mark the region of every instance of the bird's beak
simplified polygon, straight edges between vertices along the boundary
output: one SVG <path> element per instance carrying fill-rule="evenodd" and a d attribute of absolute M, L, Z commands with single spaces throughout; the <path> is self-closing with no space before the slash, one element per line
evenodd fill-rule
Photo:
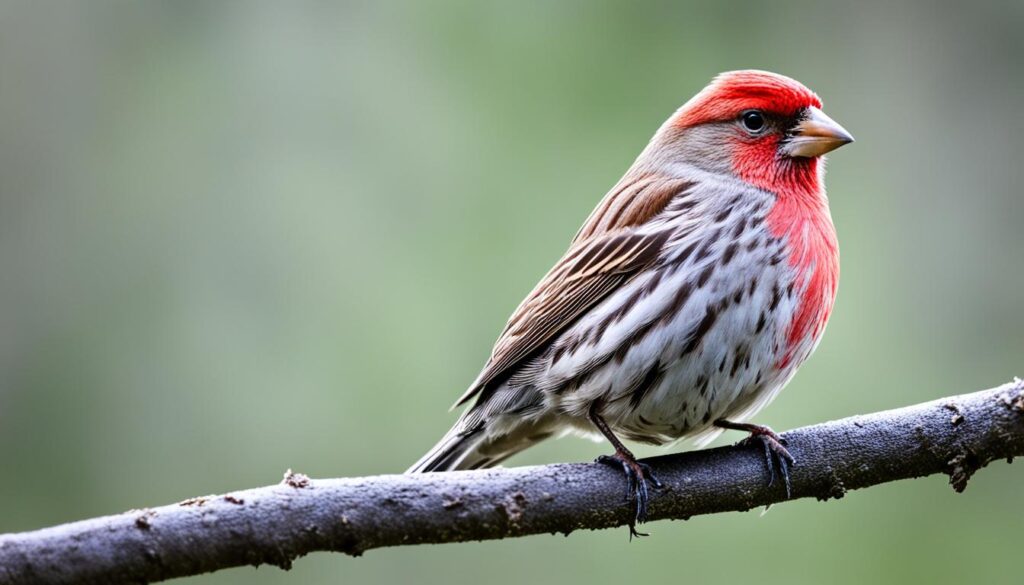
<path fill-rule="evenodd" d="M 806 113 L 793 130 L 782 146 L 783 153 L 792 157 L 815 157 L 820 156 L 854 141 L 853 137 L 841 126 L 819 109 L 813 106 L 806 109 Z"/>

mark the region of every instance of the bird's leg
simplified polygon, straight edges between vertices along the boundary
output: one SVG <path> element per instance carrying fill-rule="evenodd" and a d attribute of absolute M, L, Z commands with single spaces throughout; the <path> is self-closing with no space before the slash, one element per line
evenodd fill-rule
<path fill-rule="evenodd" d="M 791 496 L 791 490 L 789 472 L 789 467 L 797 462 L 785 447 L 785 440 L 770 428 L 766 426 L 744 423 L 737 423 L 722 419 L 715 421 L 714 425 L 724 429 L 744 431 L 751 434 L 739 444 L 750 444 L 754 441 L 760 441 L 764 449 L 766 463 L 769 473 L 768 487 L 773 486 L 776 475 L 776 463 L 785 485 L 787 499 Z"/>
<path fill-rule="evenodd" d="M 648 480 L 655 488 L 661 489 L 663 485 L 654 475 L 649 465 L 638 461 L 632 452 L 617 438 L 608 425 L 597 412 L 599 406 L 596 402 L 590 408 L 588 414 L 590 420 L 601 433 L 605 436 L 615 449 L 615 453 L 611 455 L 603 455 L 597 458 L 596 462 L 613 466 L 622 470 L 627 479 L 626 496 L 626 501 L 635 500 L 636 504 L 636 512 L 629 525 L 630 531 L 630 536 L 648 536 L 636 530 L 636 525 L 646 521 L 649 496 L 647 484 Z"/>

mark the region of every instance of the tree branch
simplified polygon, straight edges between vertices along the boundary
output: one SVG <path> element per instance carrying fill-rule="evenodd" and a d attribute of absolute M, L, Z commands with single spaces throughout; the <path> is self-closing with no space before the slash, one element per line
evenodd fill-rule
<path fill-rule="evenodd" d="M 458 542 L 621 526 L 627 523 L 633 508 L 623 500 L 623 479 L 615 470 L 595 464 L 563 464 L 546 466 L 407 476 L 400 475 L 318 480 L 289 472 L 281 484 L 220 495 L 195 498 L 176 504 L 66 524 L 37 531 L 0 536 L 0 584 L 145 582 L 198 574 L 241 565 L 271 564 L 287 569 L 295 558 L 314 551 L 337 551 L 356 556 L 369 549 L 412 544 Z M 918 405 L 801 428 L 783 434 L 798 464 L 792 468 L 792 498 L 840 498 L 849 490 L 901 479 L 946 473 L 954 489 L 961 492 L 972 474 L 991 461 L 1024 455 L 1024 382 L 1017 380 L 996 389 L 950 397 Z M 767 486 L 763 454 L 759 447 L 726 447 L 648 459 L 668 489 L 654 492 L 649 512 L 650 519 L 685 519 L 695 515 L 744 510 L 786 501 L 783 485 Z"/>

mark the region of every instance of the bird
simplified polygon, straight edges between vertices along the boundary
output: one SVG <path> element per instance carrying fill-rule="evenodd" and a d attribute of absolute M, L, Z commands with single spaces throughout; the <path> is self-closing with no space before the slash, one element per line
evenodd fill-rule
<path fill-rule="evenodd" d="M 727 429 L 743 431 L 763 445 L 771 484 L 779 467 L 789 493 L 789 467 L 795 463 L 782 438 L 768 427 L 747 422 L 778 395 L 819 344 L 835 302 L 839 277 L 839 246 L 824 186 L 825 154 L 854 140 L 850 133 L 824 113 L 819 96 L 797 80 L 767 71 L 743 70 L 721 73 L 665 121 L 621 179 L 608 191 L 575 235 L 566 252 L 513 312 L 479 375 L 452 408 L 467 406 L 455 424 L 407 473 L 488 468 L 545 439 L 572 433 L 607 440 L 615 452 L 597 459 L 625 473 L 627 499 L 636 503 L 629 530 L 646 520 L 650 489 L 663 487 L 648 465 L 638 461 L 624 440 L 664 446 L 687 438 L 702 446 Z"/>

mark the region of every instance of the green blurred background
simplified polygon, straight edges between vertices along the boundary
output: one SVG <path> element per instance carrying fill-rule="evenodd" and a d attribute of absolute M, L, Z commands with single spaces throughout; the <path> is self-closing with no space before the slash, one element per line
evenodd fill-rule
<path fill-rule="evenodd" d="M 834 317 L 819 351 L 759 421 L 783 429 L 997 385 L 1024 371 L 1023 168 L 1024 3 L 845 2 L 841 3 L 409 2 L 392 3 L 4 2 L 0 5 L 0 497 L 0 532 L 15 531 L 274 482 L 288 466 L 318 478 L 400 472 L 425 451 L 455 418 L 446 409 L 477 373 L 508 314 L 562 251 L 580 223 L 668 115 L 719 71 L 752 67 L 783 72 L 810 85 L 859 141 L 833 155 L 828 184 L 843 251 L 843 277 Z M 831 582 L 1020 583 L 1023 468 L 998 464 L 976 476 L 964 495 L 954 495 L 943 476 L 882 486 L 825 504 L 800 500 L 767 513 L 729 514 L 650 526 L 653 537 L 628 544 L 626 530 L 372 551 L 359 559 L 320 553 L 298 561 L 292 572 L 245 568 L 193 579 L 198 583 L 446 583 Z M 606 447 L 574 438 L 531 449 L 511 464 L 588 460 Z"/>

